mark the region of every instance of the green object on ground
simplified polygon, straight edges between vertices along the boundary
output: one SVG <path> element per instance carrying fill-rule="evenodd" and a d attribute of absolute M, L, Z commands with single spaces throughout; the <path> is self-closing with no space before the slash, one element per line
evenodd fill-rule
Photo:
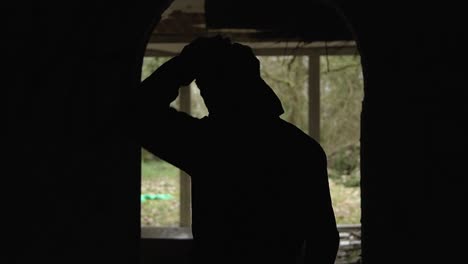
<path fill-rule="evenodd" d="M 141 202 L 146 202 L 148 200 L 168 200 L 173 199 L 173 196 L 169 194 L 141 194 L 140 198 Z"/>

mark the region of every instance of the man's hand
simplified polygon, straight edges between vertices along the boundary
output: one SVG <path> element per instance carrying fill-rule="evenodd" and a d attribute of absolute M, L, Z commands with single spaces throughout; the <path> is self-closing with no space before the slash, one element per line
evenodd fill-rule
<path fill-rule="evenodd" d="M 215 61 L 221 59 L 231 45 L 230 40 L 222 37 L 218 35 L 218 36 L 209 38 L 205 37 L 199 37 L 184 47 L 180 54 L 172 58 L 161 66 L 144 81 L 146 83 L 151 83 L 158 79 L 162 79 L 175 82 L 180 86 L 184 86 L 188 85 L 198 76 L 203 72 L 208 72 L 215 68 L 218 63 Z"/>
<path fill-rule="evenodd" d="M 181 58 L 180 56 L 175 56 L 163 64 L 159 67 L 148 77 L 143 81 L 142 86 L 153 86 L 154 83 L 162 81 L 169 84 L 170 83 L 174 85 L 181 86 L 185 86 L 190 84 L 194 80 L 194 76 L 190 68 L 187 64 L 186 60 Z"/>
<path fill-rule="evenodd" d="M 215 70 L 219 64 L 224 61 L 225 57 L 232 45 L 230 39 L 221 37 L 222 36 L 218 35 L 214 37 L 200 37 L 196 39 L 189 44 L 185 46 L 179 55 L 184 62 L 187 67 L 193 74 L 194 78 L 196 78 L 202 74 L 207 72 L 212 73 L 214 68 Z"/>

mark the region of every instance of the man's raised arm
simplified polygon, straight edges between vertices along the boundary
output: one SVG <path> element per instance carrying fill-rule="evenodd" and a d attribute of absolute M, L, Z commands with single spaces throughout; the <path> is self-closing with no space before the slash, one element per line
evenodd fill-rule
<path fill-rule="evenodd" d="M 182 57 L 176 56 L 161 66 L 147 78 L 142 82 L 132 99 L 130 121 L 132 131 L 130 133 L 134 139 L 143 147 L 152 153 L 165 160 L 182 169 L 189 166 L 190 153 L 194 151 L 195 138 L 199 125 L 199 120 L 185 113 L 178 111 L 170 106 L 170 103 L 176 99 L 179 93 L 179 88 L 190 84 L 193 79 L 190 75 L 187 68 L 187 64 Z"/>

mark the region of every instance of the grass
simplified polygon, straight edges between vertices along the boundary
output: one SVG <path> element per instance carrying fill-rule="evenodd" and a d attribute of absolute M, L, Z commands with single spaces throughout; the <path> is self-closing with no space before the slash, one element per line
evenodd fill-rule
<path fill-rule="evenodd" d="M 330 179 L 329 181 L 330 191 L 334 211 L 337 224 L 359 224 L 361 215 L 360 198 L 360 187 L 348 187 L 342 184 L 336 182 Z"/>
<path fill-rule="evenodd" d="M 147 162 L 142 162 L 142 168 L 141 166 L 142 174 L 142 179 L 145 180 L 161 180 L 161 176 L 163 178 L 171 179 L 173 180 L 174 178 L 179 176 L 179 169 L 170 164 L 166 162 L 162 161 L 149 161 Z"/>
<path fill-rule="evenodd" d="M 179 197 L 180 193 L 179 182 L 179 170 L 175 167 L 165 162 L 156 161 L 158 162 L 142 162 L 142 179 L 141 194 L 169 194 L 175 198 L 168 200 L 149 200 L 141 203 L 141 226 L 179 226 L 179 208 L 180 202 Z"/>
<path fill-rule="evenodd" d="M 170 200 L 152 200 L 146 201 L 141 204 L 141 222 L 142 226 L 179 226 L 179 206 L 180 202 L 179 197 L 180 193 L 179 182 L 179 170 L 175 167 L 165 162 L 159 161 L 152 161 L 148 162 L 142 162 L 142 184 L 141 193 L 164 194 L 171 194 L 174 198 Z M 339 181 L 330 179 L 329 182 L 332 201 L 336 219 L 338 224 L 345 224 L 360 223 L 360 188 L 355 186 L 351 187 L 345 185 Z"/>

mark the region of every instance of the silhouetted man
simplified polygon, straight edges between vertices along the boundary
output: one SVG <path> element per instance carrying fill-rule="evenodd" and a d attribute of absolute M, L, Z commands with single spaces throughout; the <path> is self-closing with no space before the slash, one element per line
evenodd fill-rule
<path fill-rule="evenodd" d="M 260 65 L 250 48 L 219 37 L 211 38 L 199 38 L 184 48 L 180 55 L 173 58 L 159 68 L 142 83 L 140 102 L 141 131 L 138 136 L 142 145 L 151 152 L 188 173 L 192 179 L 192 199 L 194 250 L 194 262 L 199 263 L 303 263 L 333 263 L 337 252 L 339 239 L 329 192 L 326 155 L 318 143 L 293 125 L 279 118 L 283 111 L 280 100 L 260 76 Z M 179 88 L 190 83 L 195 79 L 209 112 L 207 117 L 197 119 L 168 106 L 177 97 Z"/>

